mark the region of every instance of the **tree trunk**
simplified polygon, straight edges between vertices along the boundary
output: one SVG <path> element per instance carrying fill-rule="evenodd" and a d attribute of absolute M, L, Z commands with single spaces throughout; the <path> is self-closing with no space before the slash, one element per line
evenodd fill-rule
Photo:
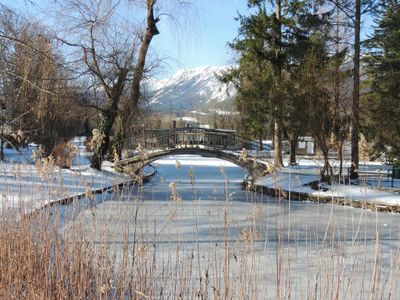
<path fill-rule="evenodd" d="M 324 165 L 322 169 L 321 168 L 320 177 L 322 182 L 326 182 L 330 184 L 331 184 L 332 180 L 332 167 L 329 162 L 329 152 L 328 148 L 324 146 L 321 147 L 321 149 L 324 159 Z"/>
<path fill-rule="evenodd" d="M 329 162 L 328 155 L 327 153 L 323 153 L 324 159 L 324 165 L 320 175 L 321 181 L 330 184 L 332 183 L 332 167 Z"/>
<path fill-rule="evenodd" d="M 293 137 L 295 138 L 290 139 L 290 163 L 291 165 L 295 165 L 296 163 L 296 159 L 297 143 L 297 137 Z"/>
<path fill-rule="evenodd" d="M 95 168 L 99 170 L 101 169 L 102 162 L 109 148 L 110 144 L 110 139 L 111 131 L 118 113 L 118 107 L 122 94 L 123 94 L 125 82 L 129 71 L 130 70 L 126 68 L 122 68 L 119 73 L 117 82 L 112 86 L 109 93 L 108 104 L 107 109 L 102 111 L 100 126 L 99 130 L 104 137 L 102 142 L 100 145 L 96 145 L 93 155 L 92 160 L 91 167 Z"/>
<path fill-rule="evenodd" d="M 277 168 L 281 168 L 283 167 L 282 150 L 282 132 L 281 128 L 280 123 L 279 121 L 275 121 L 274 132 L 274 147 L 274 167 Z"/>
<path fill-rule="evenodd" d="M 143 77 L 145 69 L 146 59 L 150 44 L 154 36 L 159 34 L 159 32 L 156 25 L 159 19 L 154 17 L 154 10 L 155 0 L 147 0 L 147 28 L 142 40 L 136 65 L 134 71 L 131 87 L 131 96 L 130 102 L 124 107 L 122 116 L 124 125 L 121 132 L 117 134 L 122 138 L 120 139 L 125 139 L 127 135 L 127 131 L 128 129 L 127 124 L 133 123 L 132 120 L 133 117 L 137 111 L 139 101 L 141 96 L 140 87 Z M 121 144 L 124 141 L 120 141 Z"/>
<path fill-rule="evenodd" d="M 116 117 L 116 110 L 107 110 L 102 113 L 101 120 L 100 129 L 99 127 L 100 132 L 104 137 L 101 143 L 94 149 L 91 163 L 91 167 L 100 170 L 104 157 L 109 149 L 110 141 L 111 130 Z"/>
<path fill-rule="evenodd" d="M 135 69 L 131 89 L 131 106 L 134 110 L 137 106 L 140 98 L 140 84 L 143 77 L 146 60 L 147 55 L 150 44 L 154 36 L 159 34 L 156 24 L 158 21 L 158 17 L 156 20 L 154 17 L 153 6 L 154 8 L 154 0 L 148 0 L 147 24 L 147 28 L 141 46 L 137 62 Z"/>
<path fill-rule="evenodd" d="M 84 127 L 86 137 L 87 135 L 88 137 L 91 133 L 89 121 L 90 117 L 89 116 L 85 118 Z"/>
<path fill-rule="evenodd" d="M 347 122 L 344 124 L 343 119 L 345 113 L 340 109 L 341 97 L 342 74 L 341 67 L 342 60 L 341 55 L 341 51 L 340 46 L 343 41 L 343 37 L 340 29 L 342 25 L 341 24 L 340 11 L 341 3 L 339 0 L 335 0 L 334 3 L 336 12 L 335 35 L 335 50 L 334 73 L 334 95 L 333 118 L 333 134 L 335 150 L 337 151 L 337 158 L 339 162 L 339 180 L 341 180 L 343 173 L 343 146 L 345 141 L 348 134 L 345 130 L 345 126 L 347 126 Z"/>
<path fill-rule="evenodd" d="M 339 161 L 339 179 L 341 179 L 343 175 L 343 140 L 341 139 L 339 143 L 338 157 Z"/>
<path fill-rule="evenodd" d="M 0 138 L 0 161 L 3 161 L 4 159 L 4 142 L 3 138 Z M 2 135 L 3 137 L 3 132 Z"/>
<path fill-rule="evenodd" d="M 361 0 L 356 0 L 355 27 L 354 52 L 353 92 L 352 111 L 352 120 L 351 143 L 351 164 L 350 179 L 358 179 L 359 153 L 359 101 L 360 79 L 360 41 L 361 19 Z"/>
<path fill-rule="evenodd" d="M 118 79 L 111 89 L 110 96 L 108 103 L 108 108 L 102 111 L 100 126 L 99 131 L 103 135 L 103 139 L 100 144 L 96 146 L 93 154 L 91 167 L 95 168 L 100 170 L 104 157 L 109 149 L 110 143 L 110 139 L 111 131 L 118 113 L 118 106 L 121 97 L 124 90 L 124 86 L 128 73 L 128 69 L 121 69 L 119 74 Z"/>
<path fill-rule="evenodd" d="M 339 109 L 340 105 L 341 75 L 340 64 L 341 66 L 340 55 L 340 21 L 339 2 L 337 1 L 335 2 L 336 10 L 336 19 L 335 46 L 335 59 L 334 82 L 334 110 L 333 125 L 334 135 L 337 152 L 339 163 L 339 181 L 342 177 L 343 167 L 343 148 L 344 136 L 342 132 L 344 129 L 342 128 L 343 124 L 341 121 L 341 118 Z"/>
<path fill-rule="evenodd" d="M 277 99 L 274 99 L 274 114 L 275 112 L 274 121 L 274 168 L 283 168 L 282 149 L 282 130 L 280 116 L 279 111 L 279 105 Z M 278 44 L 278 52 L 281 53 L 281 44 L 282 34 L 281 29 L 282 31 L 281 20 L 281 0 L 276 0 L 276 17 L 278 24 L 277 33 L 279 46 Z M 278 65 L 277 76 L 278 80 L 281 80 L 281 69 Z"/>

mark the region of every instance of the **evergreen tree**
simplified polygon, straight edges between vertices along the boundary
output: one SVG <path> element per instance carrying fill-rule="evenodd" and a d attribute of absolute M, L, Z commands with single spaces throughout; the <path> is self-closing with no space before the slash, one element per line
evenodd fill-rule
<path fill-rule="evenodd" d="M 237 75 L 243 76 L 237 82 L 239 86 L 238 100 L 243 106 L 244 100 L 248 101 L 248 107 L 255 107 L 251 101 L 257 101 L 258 105 L 264 105 L 268 108 L 261 111 L 269 113 L 269 119 L 273 125 L 275 156 L 275 167 L 282 167 L 282 134 L 284 130 L 294 145 L 297 143 L 297 136 L 302 125 L 300 112 L 302 108 L 301 100 L 295 92 L 296 86 L 292 84 L 292 74 L 298 67 L 305 50 L 304 46 L 309 38 L 308 29 L 320 26 L 322 21 L 312 13 L 318 9 L 313 1 L 276 1 L 254 0 L 248 2 L 249 6 L 255 9 L 255 13 L 248 16 L 239 16 L 240 23 L 239 36 L 230 44 L 231 48 L 238 52 L 240 57 Z M 250 91 L 247 87 L 260 89 L 262 84 L 262 92 L 254 93 L 252 98 L 245 94 Z M 264 122 L 266 118 L 251 118 L 260 122 Z M 275 10 L 271 10 L 270 2 L 275 5 Z M 255 111 L 249 110 L 254 117 Z"/>
<path fill-rule="evenodd" d="M 312 133 L 309 128 L 310 122 L 309 113 L 314 113 L 314 111 L 309 112 L 307 98 L 304 92 L 304 79 L 310 74 L 304 74 L 304 70 L 311 58 L 310 54 L 315 46 L 317 34 L 323 33 L 317 40 L 321 42 L 322 49 L 325 51 L 328 35 L 329 24 L 327 20 L 329 13 L 317 13 L 318 8 L 312 1 L 308 2 L 292 2 L 292 9 L 295 13 L 290 27 L 286 47 L 286 54 L 288 59 L 288 63 L 285 71 L 286 79 L 283 86 L 284 96 L 285 101 L 283 106 L 284 116 L 284 131 L 290 143 L 290 164 L 296 163 L 296 146 L 299 135 Z M 327 53 L 323 53 L 325 60 L 320 61 L 325 64 L 320 68 L 326 68 L 325 63 Z M 314 55 L 312 59 L 318 59 Z M 317 75 L 316 79 L 321 79 Z M 317 87 L 316 83 L 313 87 Z"/>
<path fill-rule="evenodd" d="M 370 92 L 365 98 L 365 112 L 363 119 L 368 135 L 375 140 L 376 145 L 380 150 L 384 150 L 390 157 L 400 158 L 400 56 L 400 1 L 396 0 L 392 0 L 387 6 L 377 28 L 374 33 L 373 37 L 368 44 L 369 54 L 367 59 L 368 65 L 368 71 L 370 82 Z"/>
<path fill-rule="evenodd" d="M 242 57 L 242 68 L 239 70 L 232 70 L 219 78 L 224 82 L 233 82 L 237 90 L 237 95 L 235 99 L 235 103 L 236 108 L 240 113 L 240 121 L 239 128 L 245 135 L 249 135 L 259 140 L 261 149 L 262 147 L 262 141 L 266 134 L 268 127 L 269 115 L 267 99 L 269 82 L 268 81 L 269 75 L 269 69 L 264 69 L 261 65 L 244 67 L 244 57 Z M 254 64 L 254 62 L 248 61 L 249 65 Z"/>
<path fill-rule="evenodd" d="M 239 68 L 233 68 L 218 78 L 224 82 L 232 82 L 235 86 L 237 90 L 237 95 L 235 99 L 235 105 L 237 109 L 241 114 L 241 130 L 260 140 L 260 144 L 265 135 L 269 118 L 269 101 L 270 97 L 269 93 L 272 86 L 273 76 L 272 71 L 268 63 L 260 57 L 264 50 L 264 39 L 260 38 L 260 34 L 259 30 L 265 28 L 264 22 L 266 21 L 264 11 L 260 10 L 257 15 L 252 16 L 251 19 L 241 16 L 238 18 L 241 24 L 240 35 L 236 40 L 228 45 L 239 55 Z"/>
<path fill-rule="evenodd" d="M 288 118 L 289 129 L 296 130 L 295 121 L 302 121 L 302 126 L 298 128 L 311 134 L 315 140 L 324 158 L 324 165 L 320 173 L 321 179 L 325 181 L 330 181 L 332 176 L 332 168 L 329 162 L 328 156 L 331 145 L 330 141 L 332 132 L 333 118 L 332 103 L 329 89 L 331 85 L 330 78 L 330 68 L 336 58 L 329 53 L 329 45 L 331 41 L 329 33 L 331 29 L 328 20 L 329 12 L 323 15 L 311 13 L 309 8 L 298 18 L 296 29 L 292 43 L 290 57 L 292 62 L 290 70 L 290 81 L 288 86 L 292 86 L 290 93 L 287 98 L 287 102 L 292 104 L 294 108 L 292 113 Z"/>
<path fill-rule="evenodd" d="M 287 36 L 283 34 L 287 27 L 292 25 L 290 20 L 285 17 L 291 13 L 291 7 L 288 3 L 284 3 L 280 0 L 272 1 L 275 6 L 275 10 L 271 10 L 268 1 L 263 0 L 253 1 L 248 2 L 249 7 L 256 9 L 256 13 L 247 17 L 241 16 L 240 19 L 241 25 L 239 38 L 234 41 L 231 48 L 242 51 L 242 56 L 249 49 L 251 53 L 250 57 L 254 60 L 253 66 L 260 65 L 266 69 L 267 80 L 264 98 L 264 102 L 268 109 L 273 129 L 274 151 L 275 149 L 274 162 L 275 167 L 279 168 L 283 166 L 282 159 L 283 108 L 284 102 L 283 86 L 285 67 L 288 65 L 286 53 Z M 246 45 L 251 47 L 242 47 Z"/>

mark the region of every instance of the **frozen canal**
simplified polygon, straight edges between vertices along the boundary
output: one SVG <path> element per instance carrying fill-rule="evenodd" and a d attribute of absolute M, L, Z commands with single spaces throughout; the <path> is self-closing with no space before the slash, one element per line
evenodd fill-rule
<path fill-rule="evenodd" d="M 243 190 L 241 184 L 244 177 L 243 170 L 230 164 L 220 167 L 224 162 L 216 159 L 192 157 L 175 157 L 156 162 L 157 174 L 141 189 L 125 189 L 119 196 L 114 195 L 90 208 L 82 210 L 74 220 L 66 223 L 63 230 L 66 241 L 78 233 L 95 246 L 98 257 L 109 256 L 107 262 L 118 276 L 128 273 L 140 288 L 138 295 L 155 299 L 172 298 L 281 299 L 291 298 L 296 299 L 343 299 L 396 298 L 400 297 L 399 276 L 399 238 L 400 216 L 344 207 L 313 203 L 280 200 Z"/>

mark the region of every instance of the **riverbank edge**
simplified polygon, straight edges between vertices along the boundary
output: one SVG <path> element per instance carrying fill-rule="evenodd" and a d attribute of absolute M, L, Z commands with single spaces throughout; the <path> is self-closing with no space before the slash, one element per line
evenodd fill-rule
<path fill-rule="evenodd" d="M 75 195 L 69 196 L 51 201 L 40 206 L 25 214 L 26 216 L 30 216 L 40 212 L 47 208 L 57 205 L 67 205 L 86 197 L 87 197 L 87 193 L 80 193 Z M 131 178 L 114 184 L 94 189 L 91 189 L 90 193 L 97 194 L 102 194 L 106 192 L 117 192 L 124 187 L 138 184 L 137 177 L 131 177 Z M 140 177 L 143 183 L 149 181 L 151 177 L 157 173 L 156 168 L 152 173 L 144 175 Z"/>
<path fill-rule="evenodd" d="M 251 184 L 249 188 L 250 190 L 267 195 L 273 196 L 277 198 L 284 199 L 288 201 L 298 201 L 302 202 L 307 201 L 318 203 L 327 204 L 331 204 L 341 206 L 347 206 L 355 208 L 368 209 L 374 211 L 392 213 L 400 213 L 400 206 L 398 205 L 383 203 L 379 203 L 363 200 L 357 201 L 342 197 L 337 197 L 331 196 L 329 197 L 313 195 L 308 193 L 296 191 L 289 191 L 285 189 L 279 188 L 274 188 L 268 187 L 261 185 L 255 184 Z"/>

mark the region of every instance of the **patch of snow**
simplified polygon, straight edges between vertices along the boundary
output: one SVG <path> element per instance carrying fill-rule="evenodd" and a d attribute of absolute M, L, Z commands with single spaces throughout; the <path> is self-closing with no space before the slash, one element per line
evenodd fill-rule
<path fill-rule="evenodd" d="M 208 113 L 196 111 L 194 110 L 195 111 L 190 111 L 190 113 L 198 115 L 207 116 L 211 115 Z"/>
<path fill-rule="evenodd" d="M 224 116 L 233 115 L 237 115 L 240 113 L 236 111 L 227 111 L 219 109 L 214 109 L 216 110 L 210 110 L 212 111 L 218 115 Z"/>
<path fill-rule="evenodd" d="M 179 120 L 187 122 L 198 123 L 198 120 L 196 118 L 192 117 L 183 117 L 179 118 Z"/>
<path fill-rule="evenodd" d="M 227 161 L 216 158 L 204 158 L 199 156 L 193 155 L 177 155 L 173 156 L 169 156 L 155 161 L 151 164 L 158 165 L 175 165 L 178 160 L 181 165 L 191 166 L 189 165 L 196 166 L 216 166 L 233 167 L 237 167 L 238 169 L 238 166 L 234 164 Z"/>

